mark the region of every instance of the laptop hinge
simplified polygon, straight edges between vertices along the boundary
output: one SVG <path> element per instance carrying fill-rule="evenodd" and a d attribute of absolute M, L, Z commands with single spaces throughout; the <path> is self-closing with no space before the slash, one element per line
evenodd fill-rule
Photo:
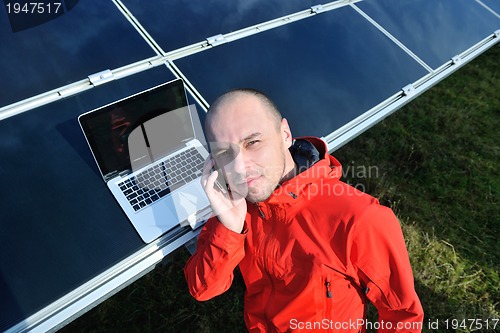
<path fill-rule="evenodd" d="M 119 175 L 118 171 L 115 171 L 111 172 L 103 176 L 105 181 L 107 182 L 108 181 L 112 179 L 117 177 Z"/>
<path fill-rule="evenodd" d="M 104 174 L 104 179 L 106 182 L 114 178 L 119 177 L 124 177 L 130 174 L 132 172 L 128 169 L 120 172 L 118 171 L 113 171 L 105 175 Z"/>
<path fill-rule="evenodd" d="M 90 81 L 93 86 L 98 86 L 102 84 L 106 83 L 115 79 L 114 74 L 110 71 L 112 70 L 107 69 L 107 70 L 96 73 L 88 76 L 88 77 Z"/>
<path fill-rule="evenodd" d="M 132 171 L 128 169 L 123 171 L 122 171 L 117 174 L 121 177 L 124 177 L 130 174 L 131 172 Z"/>

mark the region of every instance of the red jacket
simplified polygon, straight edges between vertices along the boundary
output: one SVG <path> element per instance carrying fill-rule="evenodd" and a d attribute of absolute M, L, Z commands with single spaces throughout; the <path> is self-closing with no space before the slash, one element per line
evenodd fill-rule
<path fill-rule="evenodd" d="M 364 332 L 366 327 L 379 328 L 379 332 L 421 332 L 424 311 L 415 292 L 412 272 L 405 244 L 398 220 L 390 209 L 380 205 L 376 199 L 340 181 L 341 165 L 335 158 L 327 154 L 324 142 L 316 138 L 307 138 L 320 152 L 321 159 L 310 168 L 278 187 L 266 201 L 256 204 L 249 203 L 243 232 L 239 234 L 227 229 L 215 217 L 208 220 L 199 236 L 197 250 L 184 267 L 190 293 L 198 300 L 207 300 L 226 291 L 232 283 L 234 269 L 239 266 L 246 285 L 245 302 L 245 322 L 250 332 L 316 332 Z M 379 322 L 365 323 L 365 299 L 369 299 L 378 308 Z"/>

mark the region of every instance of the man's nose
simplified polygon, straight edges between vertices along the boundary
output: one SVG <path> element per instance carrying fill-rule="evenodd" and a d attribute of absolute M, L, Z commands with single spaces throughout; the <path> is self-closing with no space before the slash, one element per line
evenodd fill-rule
<path fill-rule="evenodd" d="M 244 153 L 240 150 L 238 154 L 235 157 L 232 164 L 233 164 L 233 169 L 235 173 L 240 174 L 244 174 L 246 173 L 246 169 L 247 161 Z"/>

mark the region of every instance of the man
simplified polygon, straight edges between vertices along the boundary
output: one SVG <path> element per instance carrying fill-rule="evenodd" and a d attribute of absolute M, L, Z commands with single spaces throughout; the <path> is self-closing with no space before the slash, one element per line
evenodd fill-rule
<path fill-rule="evenodd" d="M 234 269 L 239 266 L 246 285 L 244 318 L 249 332 L 337 331 L 346 332 L 364 332 L 367 326 L 386 332 L 418 332 L 422 330 L 423 310 L 414 289 L 413 277 L 405 244 L 398 220 L 389 208 L 380 205 L 376 199 L 340 181 L 341 166 L 337 160 L 328 154 L 325 143 L 317 138 L 292 139 L 290 128 L 271 101 L 262 93 L 247 88 L 228 92 L 217 99 L 210 107 L 205 124 L 207 137 L 211 144 L 212 158 L 207 160 L 203 171 L 202 184 L 210 201 L 215 216 L 208 220 L 200 234 L 196 251 L 184 267 L 190 293 L 198 300 L 207 300 L 226 291 L 232 283 Z M 376 306 L 379 316 L 378 323 L 365 322 L 365 305 L 368 299 Z M 219 184 L 221 172 L 228 183 L 224 187 Z"/>

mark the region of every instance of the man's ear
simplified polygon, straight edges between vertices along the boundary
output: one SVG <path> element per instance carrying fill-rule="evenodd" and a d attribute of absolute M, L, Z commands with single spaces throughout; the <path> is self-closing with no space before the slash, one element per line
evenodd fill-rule
<path fill-rule="evenodd" d="M 293 141 L 293 139 L 291 131 L 287 121 L 284 117 L 281 121 L 281 132 L 282 138 L 286 148 L 288 148 L 292 145 Z"/>

